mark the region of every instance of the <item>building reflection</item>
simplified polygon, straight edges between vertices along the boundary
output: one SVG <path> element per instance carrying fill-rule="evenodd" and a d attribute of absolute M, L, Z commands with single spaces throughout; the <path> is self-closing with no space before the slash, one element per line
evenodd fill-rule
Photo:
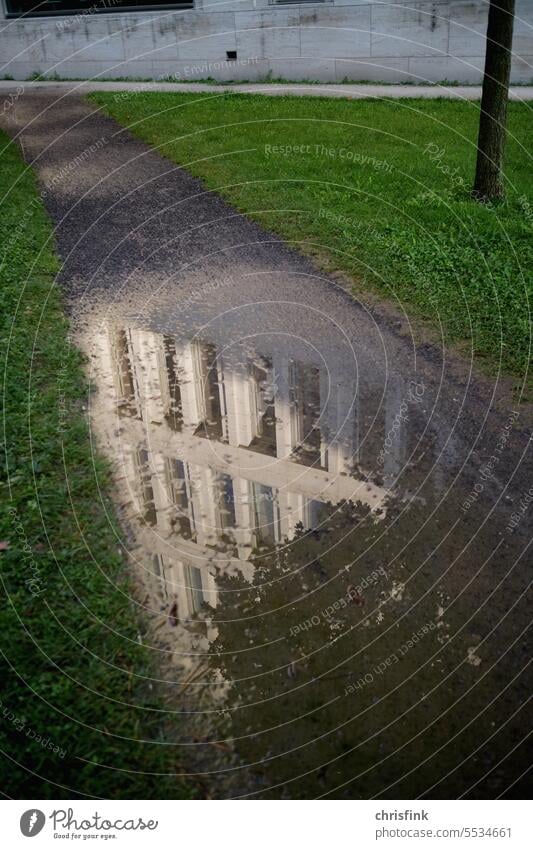
<path fill-rule="evenodd" d="M 344 757 L 386 730 L 367 762 L 381 764 L 384 746 L 398 751 L 426 727 L 426 695 L 447 679 L 434 659 L 449 644 L 454 668 L 461 671 L 469 648 L 479 642 L 470 634 L 463 643 L 450 639 L 455 622 L 468 621 L 454 609 L 456 581 L 471 574 L 468 546 L 472 527 L 455 521 L 463 492 L 450 493 L 449 480 L 464 455 L 453 432 L 433 415 L 434 400 L 421 382 L 380 369 L 360 353 L 354 366 L 339 335 L 323 333 L 315 323 L 302 329 L 302 340 L 286 330 L 290 320 L 277 324 L 254 305 L 255 322 L 228 325 L 226 314 L 190 339 L 185 316 L 168 315 L 166 331 L 107 320 L 93 333 L 89 347 L 98 391 L 91 396 L 93 427 L 112 461 L 123 524 L 144 590 L 143 603 L 150 614 L 149 644 L 161 664 L 161 687 L 170 708 L 169 738 L 184 744 L 184 764 L 190 772 L 223 775 L 226 798 L 240 797 L 262 779 L 272 788 L 294 779 L 294 751 L 304 779 L 297 792 L 308 798 L 350 784 L 360 756 Z M 414 707 L 418 712 L 411 726 L 395 722 Z M 438 699 L 431 703 L 436 723 L 444 703 Z M 323 764 L 336 765 L 323 779 L 316 774 Z M 409 769 L 416 772 L 420 750 L 414 751 Z M 440 552 L 439 540 L 450 537 L 454 544 Z M 415 692 L 410 680 L 422 674 Z M 412 641 L 413 651 L 398 652 Z M 469 603 L 478 609 L 476 592 Z"/>
<path fill-rule="evenodd" d="M 217 574 L 240 575 L 244 585 L 252 582 L 255 556 L 290 542 L 299 531 L 318 528 L 330 507 L 345 501 L 361 502 L 378 515 L 383 515 L 387 486 L 401 468 L 405 453 L 405 434 L 401 428 L 384 460 L 382 481 L 361 473 L 362 449 L 359 438 L 360 402 L 354 376 L 346 375 L 344 366 L 325 365 L 286 346 L 265 342 L 262 348 L 225 348 L 221 340 L 198 339 L 184 340 L 149 330 L 107 321 L 92 338 L 92 359 L 98 388 L 92 410 L 95 429 L 104 442 L 116 468 L 122 503 L 127 505 L 127 518 L 138 544 L 136 559 L 142 563 L 151 606 L 166 618 L 166 629 L 191 628 L 209 642 L 217 637 L 208 612 L 218 605 Z M 384 435 L 401 402 L 402 386 L 394 385 L 386 398 L 379 439 Z"/>

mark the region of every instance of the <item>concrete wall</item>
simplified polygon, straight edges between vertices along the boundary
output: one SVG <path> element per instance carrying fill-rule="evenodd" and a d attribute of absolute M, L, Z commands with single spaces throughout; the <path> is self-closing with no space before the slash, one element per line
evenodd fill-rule
<path fill-rule="evenodd" d="M 0 79 L 5 73 L 22 80 L 36 71 L 65 78 L 109 78 L 124 77 L 157 79 L 169 75 L 178 81 L 211 77 L 221 80 L 260 80 L 269 75 L 295 80 L 341 81 L 346 78 L 353 80 L 429 82 L 450 81 L 477 83 L 481 78 L 484 61 L 487 0 L 438 0 L 434 2 L 333 0 L 277 5 L 267 0 L 228 0 L 214 3 L 196 0 L 194 9 L 76 15 L 58 17 L 19 19 L 1 19 L 0 42 Z M 533 0 L 517 0 L 512 82 L 533 83 Z M 237 61 L 226 62 L 226 51 L 237 51 Z"/>

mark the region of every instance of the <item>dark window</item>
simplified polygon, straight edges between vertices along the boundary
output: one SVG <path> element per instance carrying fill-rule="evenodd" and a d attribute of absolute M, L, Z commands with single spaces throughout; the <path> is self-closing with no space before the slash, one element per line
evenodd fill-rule
<path fill-rule="evenodd" d="M 137 465 L 139 477 L 139 483 L 140 497 L 144 508 L 142 515 L 147 523 L 153 526 L 157 524 L 157 514 L 155 506 L 151 469 L 149 463 L 149 454 L 147 450 L 143 448 L 139 448 L 137 452 Z"/>
<path fill-rule="evenodd" d="M 170 6 L 175 7 L 185 7 L 192 8 L 195 0 L 185 0 L 166 3 L 161 0 L 6 0 L 6 6 L 7 14 L 19 16 L 68 15 L 90 16 L 96 14 L 120 11 L 146 9 L 151 10 Z"/>
<path fill-rule="evenodd" d="M 221 521 L 221 525 L 223 529 L 236 528 L 236 523 L 235 500 L 233 482 L 232 477 L 222 472 L 219 476 L 219 501 Z"/>
<path fill-rule="evenodd" d="M 250 363 L 249 368 L 249 383 L 255 409 L 255 426 L 256 432 L 249 446 L 253 450 L 273 456 L 276 456 L 277 445 L 276 440 L 276 417 L 274 396 L 275 392 L 275 378 L 271 359 L 262 358 Z"/>
<path fill-rule="evenodd" d="M 181 430 L 183 422 L 181 390 L 178 373 L 179 368 L 177 358 L 175 340 L 167 336 L 163 337 L 166 369 L 168 384 L 168 405 L 165 414 L 165 419 L 172 430 L 177 431 Z"/>
<path fill-rule="evenodd" d="M 214 344 L 200 342 L 197 347 L 198 356 L 196 374 L 202 388 L 205 418 L 195 431 L 195 435 L 217 440 L 223 440 L 225 436 L 225 411 L 222 410 L 221 397 L 224 398 L 223 376 L 218 374 L 220 370 L 217 358 L 217 350 Z"/>
<path fill-rule="evenodd" d="M 119 415 L 143 418 L 137 403 L 137 385 L 135 377 L 135 371 L 130 342 L 129 333 L 124 329 L 118 329 L 115 338 L 115 377 L 118 395 L 117 402 Z"/>
<path fill-rule="evenodd" d="M 271 487 L 256 482 L 252 482 L 253 503 L 255 531 L 256 541 L 258 545 L 275 545 L 277 536 L 276 530 L 278 529 L 279 521 L 279 517 L 278 506 L 274 492 Z"/>
<path fill-rule="evenodd" d="M 304 464 L 322 466 L 322 438 L 319 424 L 321 415 L 320 396 L 320 373 L 318 368 L 307 364 L 292 362 L 289 370 L 291 418 L 291 436 L 293 443 L 293 458 Z"/>

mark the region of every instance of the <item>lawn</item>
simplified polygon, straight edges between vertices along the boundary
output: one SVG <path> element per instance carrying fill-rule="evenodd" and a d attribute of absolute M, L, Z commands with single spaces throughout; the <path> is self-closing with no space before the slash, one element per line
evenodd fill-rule
<path fill-rule="evenodd" d="M 53 283 L 59 263 L 53 252 L 52 229 L 39 198 L 33 174 L 24 165 L 16 148 L 0 133 L 0 251 L 2 384 L 2 471 L 0 525 L 0 561 L 3 597 L 0 612 L 0 736 L 2 793 L 15 798 L 64 798 L 92 796 L 111 798 L 174 798 L 191 794 L 174 776 L 177 765 L 174 747 L 161 745 L 166 733 L 157 693 L 145 682 L 151 671 L 149 651 L 138 642 L 143 629 L 130 598 L 133 588 L 109 500 L 99 494 L 108 482 L 106 467 L 92 456 L 85 413 L 87 390 L 81 357 L 70 344 L 59 290 Z"/>
<path fill-rule="evenodd" d="M 507 200 L 497 205 L 482 206 L 470 199 L 479 111 L 478 103 L 438 100 L 381 101 L 230 94 L 109 92 L 92 94 L 90 98 L 134 133 L 198 177 L 238 208 L 305 252 L 313 254 L 324 268 L 350 275 L 355 292 L 376 292 L 432 324 L 449 341 L 459 342 L 463 351 L 494 371 L 497 367 L 523 377 L 530 359 L 532 274 L 533 176 L 529 146 L 533 135 L 532 112 L 527 104 L 510 103 L 506 167 Z"/>

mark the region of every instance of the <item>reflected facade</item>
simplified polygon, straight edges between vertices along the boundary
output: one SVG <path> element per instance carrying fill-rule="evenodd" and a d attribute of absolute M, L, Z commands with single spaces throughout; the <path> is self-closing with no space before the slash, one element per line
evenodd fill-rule
<path fill-rule="evenodd" d="M 322 507 L 346 501 L 361 501 L 378 516 L 383 513 L 386 489 L 359 474 L 356 382 L 346 385 L 346 377 L 328 374 L 315 363 L 295 360 L 282 351 L 241 349 L 225 354 L 220 344 L 205 340 L 182 341 L 157 332 L 108 322 L 94 336 L 92 357 L 98 389 L 93 405 L 93 416 L 112 454 L 141 547 L 151 553 L 155 596 L 170 609 L 177 608 L 176 618 L 182 623 L 194 619 L 205 604 L 213 609 L 217 604 L 216 574 L 222 570 L 252 581 L 254 553 L 291 541 L 298 531 L 318 528 Z M 396 441 L 394 463 L 400 464 L 401 442 Z"/>

